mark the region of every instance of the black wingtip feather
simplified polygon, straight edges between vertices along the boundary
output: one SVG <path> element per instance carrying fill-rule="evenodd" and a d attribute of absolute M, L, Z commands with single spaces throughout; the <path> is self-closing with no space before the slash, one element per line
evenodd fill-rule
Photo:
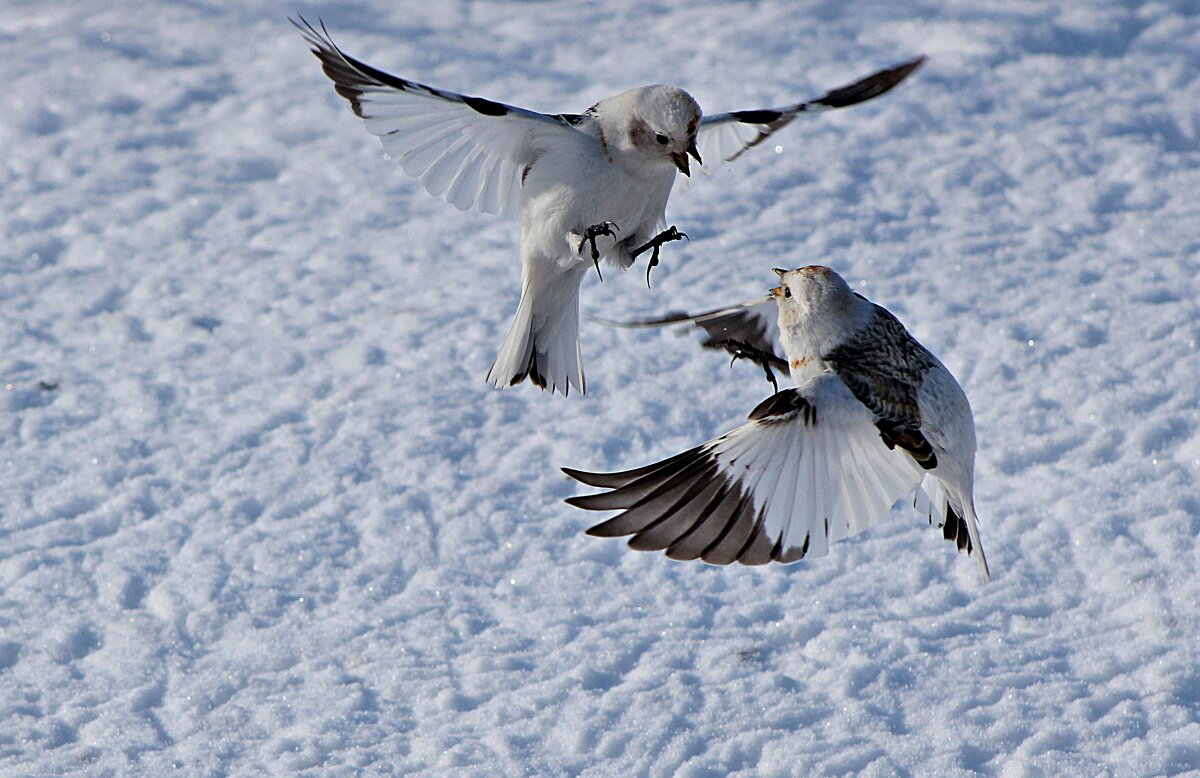
<path fill-rule="evenodd" d="M 731 115 L 739 121 L 748 124 L 767 125 L 781 118 L 782 112 L 777 110 L 767 109 L 753 109 L 732 112 Z"/>
<path fill-rule="evenodd" d="M 612 510 L 625 510 L 633 505 L 620 489 L 587 495 L 577 496 L 567 499 L 568 504 L 581 509 L 593 511 Z"/>
<path fill-rule="evenodd" d="M 832 108 L 840 108 L 863 102 L 884 94 L 893 89 L 927 61 L 924 54 L 893 67 L 880 71 L 856 82 L 831 91 L 826 95 L 813 103 Z"/>
<path fill-rule="evenodd" d="M 623 513 L 617 516 L 599 523 L 590 527 L 585 530 L 585 534 L 593 537 L 612 538 L 621 537 L 630 534 L 619 521 L 625 515 Z"/>
<path fill-rule="evenodd" d="M 567 504 L 573 507 L 578 507 L 587 510 L 591 510 L 587 507 L 586 502 L 587 498 L 595 495 L 578 495 L 563 499 Z"/>
<path fill-rule="evenodd" d="M 658 519 L 643 527 L 629 543 L 630 548 L 642 551 L 668 551 L 705 524 L 721 504 L 727 490 L 725 480 L 716 476 L 716 470 L 713 466 L 709 477 L 700 476 L 694 480 L 683 495 Z"/>
<path fill-rule="evenodd" d="M 608 485 L 604 482 L 609 474 L 588 472 L 562 466 L 561 471 L 568 476 L 587 485 L 602 487 Z"/>
<path fill-rule="evenodd" d="M 591 486 L 615 489 L 626 485 L 637 479 L 667 467 L 675 465 L 685 459 L 693 457 L 699 453 L 703 446 L 698 446 L 663 460 L 635 469 L 605 473 L 588 472 L 569 468 L 562 468 L 563 472 L 576 480 Z"/>
<path fill-rule="evenodd" d="M 463 101 L 466 105 L 481 114 L 489 116 L 503 116 L 508 113 L 508 109 L 502 104 L 483 98 L 478 97 L 464 96 Z"/>
<path fill-rule="evenodd" d="M 413 88 L 413 83 L 383 71 L 348 55 L 337 46 L 322 20 L 318 17 L 319 31 L 299 14 L 300 23 L 289 17 L 293 25 L 297 27 L 312 47 L 312 51 L 322 63 L 325 74 L 334 82 L 338 94 L 350 101 L 355 114 L 364 119 L 359 99 L 363 93 L 364 88 L 382 85 L 403 91 Z M 494 109 L 489 106 L 480 107 L 470 106 L 483 113 Z M 434 94 L 442 94 L 436 89 L 424 87 Z"/>

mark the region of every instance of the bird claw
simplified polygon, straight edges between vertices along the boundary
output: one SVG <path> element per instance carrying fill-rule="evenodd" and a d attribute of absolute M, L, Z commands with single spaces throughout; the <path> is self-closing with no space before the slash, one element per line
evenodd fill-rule
<path fill-rule="evenodd" d="M 620 228 L 614 222 L 606 221 L 601 223 L 590 226 L 585 230 L 576 250 L 582 254 L 585 245 L 590 243 L 591 249 L 591 257 L 594 261 L 598 261 L 600 254 L 595 242 L 597 237 L 602 236 L 617 237 L 613 230 Z"/>
<path fill-rule="evenodd" d="M 652 238 L 644 244 L 636 249 L 632 250 L 631 255 L 635 258 L 648 249 L 654 249 L 654 256 L 657 256 L 658 248 L 665 243 L 682 239 L 691 240 L 686 234 L 678 231 L 677 227 L 673 225 Z"/>
<path fill-rule="evenodd" d="M 646 277 L 648 289 L 650 285 L 650 271 L 659 264 L 660 247 L 665 243 L 682 239 L 691 240 L 686 234 L 678 231 L 677 227 L 673 225 L 652 238 L 646 243 L 631 251 L 631 256 L 635 258 L 647 250 L 652 250 L 651 258 L 647 265 Z"/>
<path fill-rule="evenodd" d="M 737 359 L 741 358 L 750 360 L 757 363 L 763 368 L 766 379 L 772 386 L 775 393 L 779 392 L 777 380 L 772 370 L 766 353 L 742 341 L 728 341 L 727 346 L 732 350 L 733 356 L 730 363 L 731 368 Z"/>
<path fill-rule="evenodd" d="M 612 231 L 620 228 L 614 222 L 607 221 L 590 226 L 585 230 L 577 248 L 577 252 L 582 253 L 585 245 L 590 242 L 591 256 L 599 278 L 603 281 L 599 266 L 600 253 L 596 245 L 596 238 L 600 236 L 607 236 L 615 238 L 616 234 Z"/>

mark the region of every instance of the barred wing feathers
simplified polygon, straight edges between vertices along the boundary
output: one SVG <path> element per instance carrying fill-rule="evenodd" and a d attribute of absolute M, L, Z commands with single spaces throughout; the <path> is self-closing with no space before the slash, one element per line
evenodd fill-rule
<path fill-rule="evenodd" d="M 905 453 L 883 445 L 870 413 L 832 374 L 803 387 L 773 394 L 751 413 L 749 423 L 699 447 L 653 465 L 619 473 L 588 473 L 564 468 L 571 477 L 609 491 L 569 499 L 567 503 L 589 510 L 621 510 L 620 514 L 589 529 L 589 534 L 607 537 L 631 535 L 630 546 L 638 550 L 662 550 L 675 559 L 701 559 L 712 564 L 794 562 L 806 556 L 825 556 L 829 545 L 889 518 L 893 504 L 920 484 L 924 471 Z"/>

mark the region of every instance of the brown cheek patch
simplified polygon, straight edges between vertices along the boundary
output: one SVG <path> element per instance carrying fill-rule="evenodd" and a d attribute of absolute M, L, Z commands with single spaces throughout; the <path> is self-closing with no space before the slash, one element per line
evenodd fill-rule
<path fill-rule="evenodd" d="M 802 367 L 808 364 L 810 360 L 809 358 L 798 358 L 790 360 L 790 368 L 794 370 Z"/>
<path fill-rule="evenodd" d="M 635 145 L 640 145 L 640 139 L 645 137 L 648 131 L 647 125 L 641 119 L 634 119 L 629 126 L 629 135 L 631 142 Z"/>

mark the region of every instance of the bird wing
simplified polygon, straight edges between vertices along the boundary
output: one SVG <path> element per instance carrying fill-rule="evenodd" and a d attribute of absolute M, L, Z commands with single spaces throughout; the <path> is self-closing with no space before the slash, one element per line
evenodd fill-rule
<path fill-rule="evenodd" d="M 302 17 L 291 22 L 301 31 L 339 93 L 409 175 L 418 178 L 429 193 L 446 200 L 462 211 L 474 207 L 486 213 L 507 214 L 515 211 L 524 174 L 543 148 L 565 133 L 579 132 L 573 125 L 583 120 L 577 115 L 548 115 L 489 100 L 445 91 L 388 74 L 341 52 L 321 22 L 319 31 Z"/>
<path fill-rule="evenodd" d="M 932 470 L 937 466 L 937 457 L 922 431 L 921 412 L 918 401 L 918 393 L 928 371 L 938 365 L 937 359 L 919 343 L 889 311 L 872 303 L 875 315 L 867 325 L 858 329 L 839 346 L 822 358 L 856 397 L 875 416 L 875 424 L 885 444 L 905 450 L 925 469 Z"/>
<path fill-rule="evenodd" d="M 610 325 L 627 328 L 651 328 L 687 324 L 691 324 L 703 330 L 707 334 L 701 345 L 706 348 L 727 350 L 732 354 L 738 353 L 738 344 L 745 344 L 758 351 L 771 356 L 770 365 L 786 371 L 788 366 L 779 338 L 777 319 L 777 307 L 770 296 L 750 301 L 694 314 L 675 312 L 656 318 L 631 321 L 618 321 L 606 319 L 596 319 Z"/>
<path fill-rule="evenodd" d="M 788 124 L 799 114 L 845 107 L 869 100 L 890 91 L 926 61 L 926 57 L 922 55 L 829 92 L 821 97 L 804 102 L 773 108 L 737 111 L 706 116 L 701 121 L 698 136 L 699 151 L 707 166 L 715 165 L 717 160 L 731 162 L 749 149 L 763 142 L 775 132 Z"/>
<path fill-rule="evenodd" d="M 798 388 L 775 393 L 751 412 L 749 423 L 687 452 L 639 469 L 613 473 L 591 473 L 564 468 L 566 475 L 609 491 L 567 499 L 568 504 L 590 510 L 621 510 L 620 514 L 589 529 L 588 534 L 605 537 L 633 535 L 628 544 L 636 550 L 665 550 L 669 557 L 682 560 L 701 559 L 712 564 L 794 562 L 806 556 L 823 556 L 831 543 L 864 530 L 888 517 L 894 503 L 920 483 L 923 473 L 910 456 L 883 445 L 870 412 L 830 373 Z"/>

